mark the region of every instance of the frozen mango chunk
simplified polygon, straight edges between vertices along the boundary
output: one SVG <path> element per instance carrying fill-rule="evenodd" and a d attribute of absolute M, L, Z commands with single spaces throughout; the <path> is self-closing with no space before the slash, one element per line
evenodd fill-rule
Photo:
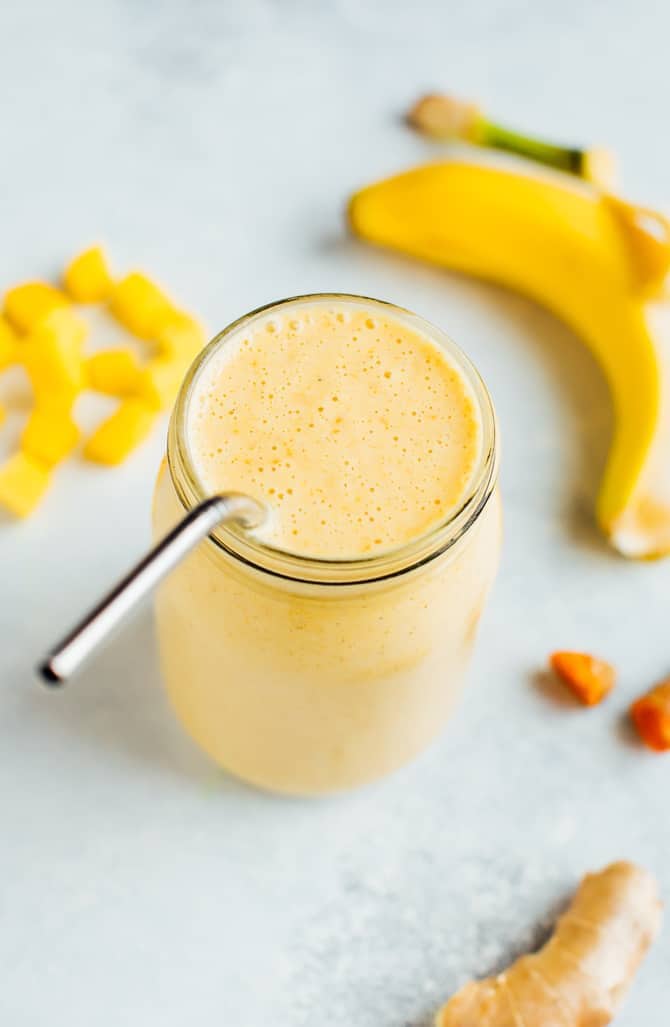
<path fill-rule="evenodd" d="M 170 357 L 184 357 L 190 362 L 204 346 L 206 339 L 204 330 L 197 320 L 184 312 L 174 309 L 160 325 L 156 334 L 156 338 L 161 354 Z"/>
<path fill-rule="evenodd" d="M 125 399 L 109 418 L 102 422 L 86 442 L 84 454 L 89 460 L 99 463 L 113 465 L 121 463 L 139 443 L 143 441 L 151 430 L 157 415 L 155 410 L 139 399 Z"/>
<path fill-rule="evenodd" d="M 149 361 L 140 375 L 138 389 L 138 395 L 150 406 L 158 410 L 165 409 L 172 405 L 178 392 L 188 366 L 188 361 L 165 357 L 157 357 Z"/>
<path fill-rule="evenodd" d="M 18 452 L 0 466 L 0 505 L 17 517 L 27 517 L 40 501 L 50 482 L 50 470 L 44 464 L 23 452 Z"/>
<path fill-rule="evenodd" d="M 0 315 L 0 370 L 8 366 L 16 361 L 17 353 L 17 336 L 8 321 Z"/>
<path fill-rule="evenodd" d="M 69 307 L 54 310 L 46 316 L 20 346 L 20 356 L 30 379 L 37 403 L 45 406 L 49 401 L 57 400 L 62 406 L 67 400 L 71 401 L 84 386 L 83 361 L 81 353 L 82 345 L 87 333 L 87 325 Z"/>
<path fill-rule="evenodd" d="M 4 313 L 7 319 L 18 332 L 25 333 L 29 332 L 34 328 L 52 311 L 61 307 L 66 307 L 70 304 L 67 296 L 60 290 L 50 284 L 41 282 L 28 282 L 15 287 L 7 292 L 4 299 Z"/>
<path fill-rule="evenodd" d="M 85 365 L 86 376 L 89 387 L 98 392 L 109 395 L 123 397 L 131 395 L 137 392 L 141 373 L 141 368 L 135 353 L 126 348 L 116 348 L 98 352 L 87 359 Z"/>
<path fill-rule="evenodd" d="M 171 313 L 173 308 L 169 300 L 159 287 L 141 272 L 132 272 L 114 286 L 109 301 L 111 313 L 122 325 L 139 338 L 150 339 L 155 337 L 162 322 L 166 320 Z"/>
<path fill-rule="evenodd" d="M 80 354 L 88 333 L 88 325 L 74 310 L 71 306 L 50 311 L 25 341 L 27 343 L 36 338 L 42 339 L 47 338 L 55 339 L 63 346 L 73 353 Z"/>
<path fill-rule="evenodd" d="M 107 264 L 104 252 L 100 246 L 94 246 L 77 255 L 65 269 L 63 279 L 65 290 L 74 301 L 82 303 L 91 303 L 100 302 L 107 299 L 113 289 L 113 280 Z"/>
<path fill-rule="evenodd" d="M 48 467 L 53 467 L 68 456 L 77 445 L 80 435 L 79 429 L 68 410 L 49 406 L 43 409 L 38 406 L 32 410 L 21 437 L 21 451 Z"/>

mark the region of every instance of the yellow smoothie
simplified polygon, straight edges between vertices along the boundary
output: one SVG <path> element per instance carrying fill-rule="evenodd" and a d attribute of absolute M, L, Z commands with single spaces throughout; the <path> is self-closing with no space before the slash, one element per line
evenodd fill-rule
<path fill-rule="evenodd" d="M 371 300 L 332 296 L 288 301 L 245 318 L 209 347 L 183 393 L 171 424 L 170 471 L 163 467 L 157 486 L 154 521 L 159 535 L 202 495 L 223 491 L 245 492 L 266 504 L 273 514 L 251 543 L 225 529 L 194 553 L 161 587 L 156 604 L 163 675 L 175 709 L 189 732 L 216 761 L 247 780 L 272 790 L 308 794 L 351 787 L 382 775 L 412 758 L 439 732 L 459 692 L 478 620 L 496 568 L 501 528 L 495 486 L 494 418 L 486 392 L 462 354 L 436 330 L 407 312 Z"/>
<path fill-rule="evenodd" d="M 253 495 L 274 512 L 263 539 L 273 545 L 305 555 L 334 558 L 353 557 L 405 543 L 425 533 L 463 501 L 481 452 L 481 427 L 470 386 L 444 352 L 434 342 L 390 313 L 317 304 L 286 314 L 267 317 L 226 345 L 201 375 L 188 426 L 197 473 L 209 493 L 230 489 Z"/>

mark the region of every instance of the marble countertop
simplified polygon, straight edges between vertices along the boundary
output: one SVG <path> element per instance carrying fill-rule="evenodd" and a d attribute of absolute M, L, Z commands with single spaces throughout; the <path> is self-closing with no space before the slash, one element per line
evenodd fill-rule
<path fill-rule="evenodd" d="M 670 200 L 667 124 L 669 10 L 660 3 L 445 3 L 355 0 L 319 5 L 304 0 L 134 4 L 127 0 L 9 1 L 0 17 L 0 102 L 3 112 L 0 283 L 51 275 L 88 240 L 103 239 L 119 269 L 139 266 L 155 274 L 215 330 L 258 303 L 299 292 L 340 289 L 392 299 L 443 325 L 474 359 L 491 387 L 502 424 L 506 537 L 502 571 L 484 622 L 466 699 L 440 742 L 408 770 L 354 795 L 319 801 L 281 801 L 245 788 L 210 765 L 175 725 L 160 686 L 149 612 L 139 617 L 81 678 L 59 694 L 42 689 L 30 675 L 36 656 L 147 545 L 151 486 L 164 443 L 161 432 L 121 469 L 109 472 L 71 460 L 39 513 L 23 524 L 0 524 L 0 967 L 0 1021 L 13 1027 L 209 1023 L 253 1027 L 271 1022 L 282 1027 L 424 1027 L 435 1007 L 468 976 L 490 972 L 535 941 L 584 871 L 626 856 L 652 869 L 670 901 L 670 762 L 641 751 L 624 724 L 628 701 L 668 671 L 669 564 L 628 564 L 607 551 L 590 514 L 611 431 L 610 401 L 600 372 L 579 341 L 546 313 L 515 295 L 365 248 L 345 235 L 341 209 L 351 189 L 434 153 L 404 128 L 398 115 L 421 89 L 441 86 L 479 99 L 500 117 L 562 139 L 607 141 L 621 153 L 628 193 L 651 204 Z M 592 649 L 620 667 L 620 684 L 610 703 L 588 712 L 566 705 L 541 673 L 548 651 L 559 646 Z M 644 965 L 620 1020 L 621 1027 L 667 1027 L 670 933 L 667 929 Z"/>

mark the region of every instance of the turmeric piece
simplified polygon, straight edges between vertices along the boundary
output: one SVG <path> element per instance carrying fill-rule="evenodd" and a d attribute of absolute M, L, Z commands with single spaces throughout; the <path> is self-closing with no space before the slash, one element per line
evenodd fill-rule
<path fill-rule="evenodd" d="M 583 705 L 592 706 L 601 702 L 613 688 L 616 678 L 615 669 L 608 663 L 583 652 L 557 651 L 550 656 L 551 667 Z"/>
<path fill-rule="evenodd" d="M 65 269 L 63 277 L 63 283 L 66 291 L 73 300 L 80 303 L 92 303 L 104 301 L 110 294 L 113 287 L 113 280 L 103 251 L 100 246 L 94 246 L 77 255 Z"/>
<path fill-rule="evenodd" d="M 173 311 L 172 305 L 161 289 L 146 276 L 139 272 L 132 272 L 115 285 L 112 291 L 109 302 L 112 315 L 133 334 L 142 339 L 150 340 L 156 336 L 162 323 L 166 321 Z"/>
<path fill-rule="evenodd" d="M 39 503 L 50 482 L 50 469 L 43 464 L 24 452 L 17 452 L 0 466 L 0 505 L 17 517 L 27 517 Z"/>
<path fill-rule="evenodd" d="M 70 304 L 67 296 L 60 290 L 50 284 L 41 282 L 28 282 L 15 287 L 7 292 L 4 299 L 4 313 L 6 318 L 19 333 L 28 333 L 39 324 L 49 313 L 60 307 L 66 307 Z"/>
<path fill-rule="evenodd" d="M 436 1027 L 605 1027 L 617 1013 L 639 965 L 660 929 L 661 909 L 655 880 L 648 872 L 628 862 L 617 862 L 583 879 L 569 907 L 560 919 L 550 940 L 536 953 L 522 957 L 501 974 L 479 982 L 471 981 L 449 1000 L 436 1017 Z"/>
<path fill-rule="evenodd" d="M 670 751 L 670 677 L 656 686 L 633 703 L 630 709 L 631 718 L 641 739 L 647 747 L 657 752 Z"/>

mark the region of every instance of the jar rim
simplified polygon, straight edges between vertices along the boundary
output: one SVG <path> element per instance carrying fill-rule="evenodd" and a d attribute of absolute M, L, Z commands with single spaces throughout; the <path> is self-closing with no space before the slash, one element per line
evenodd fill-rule
<path fill-rule="evenodd" d="M 192 363 L 181 386 L 172 414 L 168 431 L 167 462 L 175 493 L 186 511 L 209 496 L 198 476 L 190 450 L 187 430 L 189 409 L 197 381 L 205 366 L 224 344 L 243 327 L 270 314 L 301 305 L 326 302 L 382 308 L 413 328 L 444 349 L 471 389 L 477 404 L 482 426 L 482 442 L 478 463 L 473 473 L 467 495 L 458 507 L 420 536 L 377 553 L 350 558 L 328 558 L 305 555 L 282 549 L 248 535 L 234 525 L 221 525 L 206 541 L 243 563 L 267 574 L 302 583 L 336 585 L 371 583 L 407 573 L 431 561 L 456 545 L 478 519 L 495 488 L 498 466 L 497 423 L 491 397 L 479 373 L 465 353 L 443 330 L 407 309 L 390 302 L 356 294 L 330 292 L 298 295 L 265 304 L 238 318 L 214 336 Z"/>

